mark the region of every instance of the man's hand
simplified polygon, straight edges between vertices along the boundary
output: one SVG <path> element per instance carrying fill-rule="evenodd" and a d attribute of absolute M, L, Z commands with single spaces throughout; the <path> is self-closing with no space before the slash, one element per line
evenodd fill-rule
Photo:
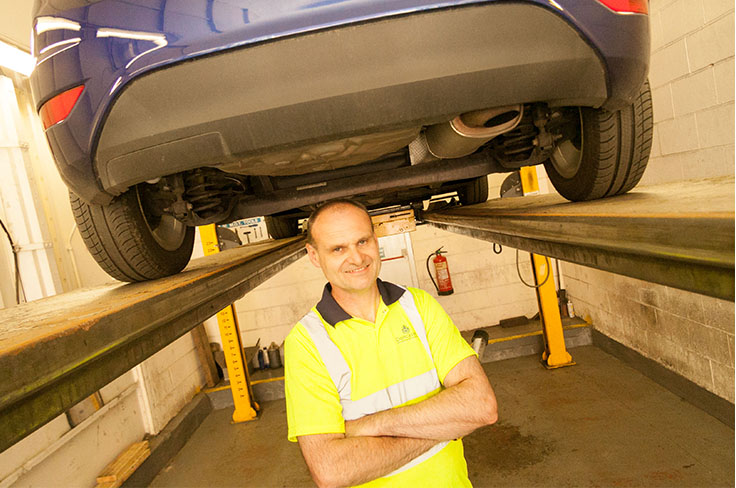
<path fill-rule="evenodd" d="M 459 362 L 447 375 L 444 382 L 446 389 L 428 399 L 413 405 L 390 409 L 345 423 L 347 437 L 368 436 L 392 436 L 396 437 L 434 439 L 439 441 L 456 439 L 466 435 L 483 426 L 493 424 L 497 419 L 497 406 L 495 396 L 487 377 L 476 357 L 472 356 Z"/>
<path fill-rule="evenodd" d="M 320 488 L 358 485 L 386 475 L 403 466 L 435 445 L 436 440 L 386 437 L 358 437 L 348 438 L 342 434 L 318 434 L 298 437 L 298 442 L 313 479 Z"/>

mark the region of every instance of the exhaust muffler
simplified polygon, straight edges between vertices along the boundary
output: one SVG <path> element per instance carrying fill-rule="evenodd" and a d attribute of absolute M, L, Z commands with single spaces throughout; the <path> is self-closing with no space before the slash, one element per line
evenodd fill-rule
<path fill-rule="evenodd" d="M 429 126 L 422 135 L 409 145 L 412 164 L 416 164 L 438 159 L 451 159 L 466 156 L 473 153 L 484 144 L 499 135 L 514 129 L 522 119 L 523 113 L 523 105 L 512 105 L 464 113 L 445 123 Z"/>

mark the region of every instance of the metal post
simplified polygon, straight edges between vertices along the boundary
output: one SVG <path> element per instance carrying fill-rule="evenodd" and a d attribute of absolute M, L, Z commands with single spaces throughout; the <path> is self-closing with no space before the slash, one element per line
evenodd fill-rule
<path fill-rule="evenodd" d="M 234 423 L 252 420 L 257 417 L 256 410 L 258 406 L 252 399 L 252 392 L 247 363 L 244 356 L 239 327 L 231 304 L 216 314 L 220 331 L 224 354 L 235 408 L 232 417 Z M 215 223 L 199 228 L 204 254 L 208 255 L 220 252 L 219 242 L 216 233 Z"/>
<path fill-rule="evenodd" d="M 535 281 L 537 286 L 536 291 L 545 345 L 545 349 L 542 359 L 547 368 L 556 368 L 575 364 L 571 356 L 566 349 L 558 303 L 553 270 L 549 258 L 532 253 L 531 258 Z M 536 167 L 525 167 L 520 169 L 520 178 L 524 195 L 538 193 L 539 189 L 536 171 Z"/>

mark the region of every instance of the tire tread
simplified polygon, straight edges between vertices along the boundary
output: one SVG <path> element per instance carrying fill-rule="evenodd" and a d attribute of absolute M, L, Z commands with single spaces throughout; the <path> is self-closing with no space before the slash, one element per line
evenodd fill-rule
<path fill-rule="evenodd" d="M 566 198 L 574 201 L 589 200 L 626 193 L 633 188 L 641 180 L 647 165 L 651 149 L 653 129 L 653 118 L 651 93 L 648 81 L 645 81 L 638 95 L 630 106 L 615 112 L 585 108 L 581 109 L 583 122 L 583 155 L 580 169 L 576 175 L 571 178 L 565 178 L 556 171 L 551 161 L 545 163 L 549 178 L 559 193 Z"/>
<path fill-rule="evenodd" d="M 193 245 L 193 228 L 188 228 L 183 244 L 179 249 L 170 252 L 151 244 L 152 237 L 146 238 L 142 233 L 140 216 L 135 215 L 135 210 L 130 203 L 131 195 L 124 195 L 105 206 L 89 204 L 70 191 L 70 200 L 73 214 L 81 236 L 93 258 L 106 273 L 118 280 L 127 282 L 154 279 L 170 275 L 180 271 L 187 264 Z"/>

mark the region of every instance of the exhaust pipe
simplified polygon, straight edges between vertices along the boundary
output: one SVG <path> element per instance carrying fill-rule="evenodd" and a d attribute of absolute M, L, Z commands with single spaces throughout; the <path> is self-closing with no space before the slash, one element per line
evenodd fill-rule
<path fill-rule="evenodd" d="M 523 105 L 512 105 L 464 113 L 445 123 L 429 126 L 410 146 L 410 156 L 413 165 L 438 159 L 450 159 L 462 157 L 471 154 L 491 139 L 515 128 L 521 120 L 523 115 Z M 494 119 L 501 119 L 499 123 L 494 123 Z"/>

